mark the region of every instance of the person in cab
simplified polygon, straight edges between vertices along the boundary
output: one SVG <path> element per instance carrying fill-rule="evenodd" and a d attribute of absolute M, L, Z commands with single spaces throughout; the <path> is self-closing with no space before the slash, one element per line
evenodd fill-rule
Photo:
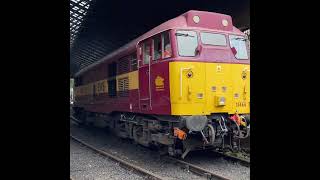
<path fill-rule="evenodd" d="M 164 57 L 165 58 L 167 58 L 171 57 L 172 53 L 170 43 L 166 45 L 165 44 Z"/>

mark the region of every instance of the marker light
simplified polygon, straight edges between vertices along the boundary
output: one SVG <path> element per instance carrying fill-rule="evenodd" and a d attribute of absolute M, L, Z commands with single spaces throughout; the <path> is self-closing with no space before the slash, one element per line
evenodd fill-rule
<path fill-rule="evenodd" d="M 224 26 L 228 26 L 228 21 L 224 19 L 222 21 L 222 25 Z"/>
<path fill-rule="evenodd" d="M 227 88 L 228 87 L 223 86 L 222 88 L 222 92 L 226 92 Z"/>
<path fill-rule="evenodd" d="M 202 99 L 203 97 L 203 93 L 198 93 L 197 96 L 198 99 Z"/>
<path fill-rule="evenodd" d="M 200 17 L 196 15 L 197 16 L 193 16 L 193 20 L 195 23 L 199 23 L 200 19 Z"/>

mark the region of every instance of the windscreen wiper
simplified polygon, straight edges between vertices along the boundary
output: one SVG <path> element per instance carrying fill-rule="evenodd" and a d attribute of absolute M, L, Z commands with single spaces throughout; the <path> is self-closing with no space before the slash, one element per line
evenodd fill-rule
<path fill-rule="evenodd" d="M 179 33 L 175 33 L 176 36 L 180 36 L 189 37 L 196 37 L 188 34 Z"/>
<path fill-rule="evenodd" d="M 247 41 L 247 39 L 243 38 L 232 38 L 235 40 Z"/>

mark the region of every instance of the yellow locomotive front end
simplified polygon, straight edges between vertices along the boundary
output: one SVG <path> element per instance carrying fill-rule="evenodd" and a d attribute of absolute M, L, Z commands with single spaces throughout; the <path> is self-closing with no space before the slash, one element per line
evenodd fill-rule
<path fill-rule="evenodd" d="M 209 147 L 214 147 L 222 150 L 229 149 L 239 151 L 243 150 L 241 143 L 249 139 L 250 129 L 250 66 L 248 41 L 242 32 L 212 31 L 189 28 L 191 29 L 175 30 L 173 39 L 176 46 L 176 55 L 178 58 L 169 63 L 170 94 L 171 110 L 171 115 L 181 118 L 182 123 L 176 131 L 181 133 L 185 132 L 187 136 L 182 136 L 183 152 L 182 157 L 185 157 L 188 152 L 198 147 L 204 148 Z M 250 151 L 250 147 L 246 148 Z"/>
<path fill-rule="evenodd" d="M 250 64 L 244 64 L 215 63 L 199 62 L 178 62 L 176 61 L 169 64 L 170 71 L 170 87 L 171 109 L 172 115 L 210 115 L 214 113 L 243 114 L 250 114 Z"/>

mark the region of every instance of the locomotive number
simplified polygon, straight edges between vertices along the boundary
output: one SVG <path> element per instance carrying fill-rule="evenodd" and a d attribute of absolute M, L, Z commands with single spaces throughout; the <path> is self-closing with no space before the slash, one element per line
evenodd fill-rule
<path fill-rule="evenodd" d="M 236 106 L 239 107 L 246 107 L 246 102 L 236 102 Z"/>

